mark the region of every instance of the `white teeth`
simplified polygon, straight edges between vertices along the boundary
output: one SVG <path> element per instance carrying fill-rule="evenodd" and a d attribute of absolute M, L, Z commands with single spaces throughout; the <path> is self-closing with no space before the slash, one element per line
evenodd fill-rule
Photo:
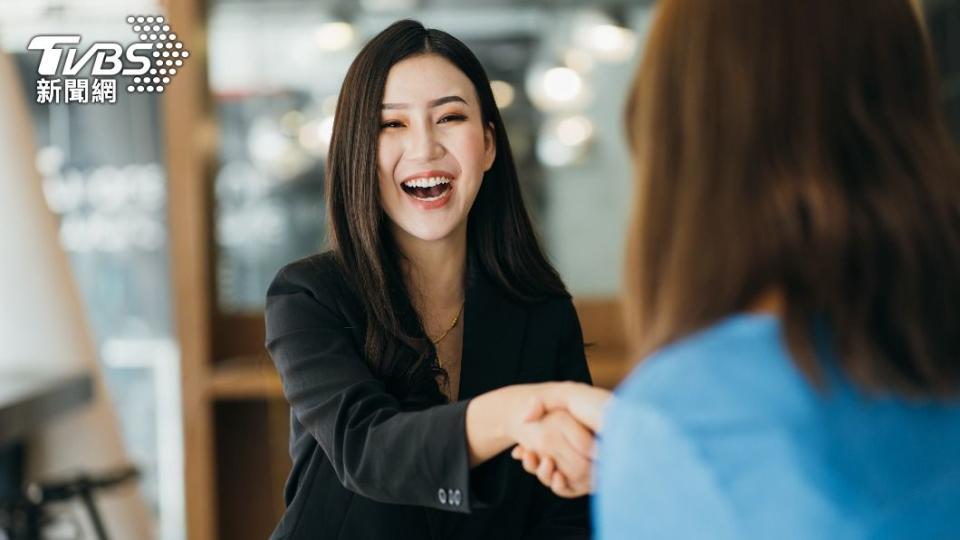
<path fill-rule="evenodd" d="M 403 182 L 403 185 L 410 187 L 428 188 L 443 184 L 449 184 L 450 179 L 443 177 L 431 177 L 427 178 L 417 178 Z"/>

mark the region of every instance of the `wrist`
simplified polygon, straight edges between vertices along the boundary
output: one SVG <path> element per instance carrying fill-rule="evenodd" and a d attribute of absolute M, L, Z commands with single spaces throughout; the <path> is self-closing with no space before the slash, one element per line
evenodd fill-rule
<path fill-rule="evenodd" d="M 465 417 L 467 442 L 470 455 L 470 465 L 474 466 L 484 462 L 511 446 L 514 442 L 509 436 L 513 433 L 506 424 L 510 416 L 505 407 L 508 400 L 504 399 L 505 387 L 476 396 L 470 399 L 466 409 Z"/>

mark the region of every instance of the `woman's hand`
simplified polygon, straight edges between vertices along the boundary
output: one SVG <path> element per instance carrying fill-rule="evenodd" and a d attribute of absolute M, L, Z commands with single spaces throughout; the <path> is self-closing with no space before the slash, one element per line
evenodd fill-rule
<path fill-rule="evenodd" d="M 601 428 L 603 409 L 612 396 L 610 391 L 582 383 L 568 382 L 554 383 L 543 392 L 538 404 L 542 407 L 539 411 L 536 407 L 529 411 L 528 420 L 538 419 L 545 414 L 557 410 L 567 410 L 575 419 L 595 433 L 599 432 Z"/>
<path fill-rule="evenodd" d="M 579 454 L 589 461 L 592 451 L 592 437 L 599 425 L 603 406 L 610 395 L 608 391 L 573 382 L 549 382 L 545 383 L 515 385 L 499 388 L 471 399 L 466 410 L 466 434 L 471 467 L 482 463 L 517 443 L 543 457 L 550 457 L 549 465 L 556 466 L 561 473 L 568 472 L 574 479 L 567 483 L 581 489 L 580 468 L 573 454 Z M 537 427 L 537 423 L 555 411 L 564 411 L 567 416 L 558 416 Z M 590 435 L 591 443 L 588 448 L 576 430 L 584 431 Z M 548 466 L 543 464 L 545 480 Z M 571 427 L 579 423 L 579 428 Z"/>
<path fill-rule="evenodd" d="M 585 427 L 566 411 L 557 410 L 547 414 L 538 420 L 525 422 L 518 435 L 518 448 L 529 449 L 523 463 L 526 471 L 536 475 L 539 480 L 560 496 L 573 497 L 589 491 L 591 476 L 591 463 L 594 450 L 594 440 L 593 433 Z M 517 457 L 515 449 L 513 456 Z"/>
<path fill-rule="evenodd" d="M 526 471 L 537 476 L 540 481 L 557 495 L 563 497 L 578 497 L 590 492 L 590 466 L 595 454 L 593 435 L 600 429 L 603 409 L 612 395 L 609 391 L 579 383 L 553 383 L 532 403 L 523 424 L 529 431 L 530 443 L 517 437 L 519 443 L 512 451 L 513 459 L 520 459 Z M 557 434 L 561 434 L 567 444 L 557 443 Z M 530 424 L 540 424 L 539 434 Z M 569 455 L 570 448 L 576 449 L 577 456 Z M 585 437 L 589 437 L 588 444 Z"/>

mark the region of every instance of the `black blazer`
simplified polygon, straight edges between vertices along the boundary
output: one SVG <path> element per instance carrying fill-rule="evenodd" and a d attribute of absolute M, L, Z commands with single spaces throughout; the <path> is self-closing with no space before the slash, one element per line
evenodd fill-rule
<path fill-rule="evenodd" d="M 281 269 L 268 289 L 266 309 L 266 346 L 280 375 L 291 410 L 290 452 L 294 464 L 285 488 L 286 511 L 270 538 L 295 540 L 438 539 L 589 538 L 588 498 L 566 500 L 555 496 L 506 452 L 471 470 L 465 438 L 465 411 L 469 398 L 505 385 L 553 380 L 590 381 L 578 319 L 570 298 L 558 298 L 534 304 L 523 304 L 510 299 L 472 264 L 468 265 L 459 401 L 415 411 L 403 411 L 399 402 L 371 372 L 361 355 L 366 323 L 358 299 L 352 294 L 331 252 L 300 259 Z"/>

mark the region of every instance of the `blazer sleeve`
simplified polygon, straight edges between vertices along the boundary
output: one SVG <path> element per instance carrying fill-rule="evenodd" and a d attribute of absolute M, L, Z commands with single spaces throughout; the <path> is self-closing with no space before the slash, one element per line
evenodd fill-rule
<path fill-rule="evenodd" d="M 557 496 L 534 477 L 535 488 L 532 513 L 532 528 L 527 534 L 527 539 L 588 540 L 591 536 L 589 496 L 568 499 Z M 584 350 L 583 337 L 578 317 L 572 303 L 568 300 L 564 303 L 563 316 L 559 324 L 562 332 L 558 351 L 556 368 L 558 380 L 569 380 L 592 384 Z"/>
<path fill-rule="evenodd" d="M 486 505 L 471 489 L 468 451 L 465 434 L 465 412 L 468 401 L 441 405 L 420 411 L 402 411 L 398 401 L 373 374 L 361 356 L 352 338 L 346 318 L 338 308 L 333 289 L 340 284 L 331 279 L 325 281 L 316 267 L 294 262 L 280 271 L 268 289 L 266 304 L 266 347 L 280 375 L 284 393 L 296 418 L 317 441 L 344 487 L 363 496 L 382 502 L 414 505 L 464 513 Z"/>

